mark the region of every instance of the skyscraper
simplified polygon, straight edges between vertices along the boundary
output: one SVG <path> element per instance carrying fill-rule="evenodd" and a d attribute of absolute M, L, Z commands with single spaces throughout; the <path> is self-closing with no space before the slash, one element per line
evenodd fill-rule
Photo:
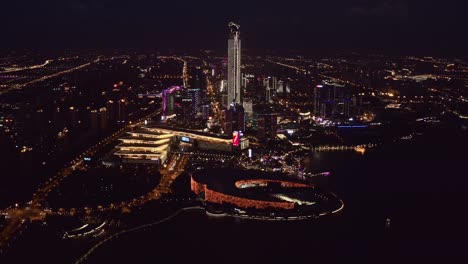
<path fill-rule="evenodd" d="M 225 125 L 224 130 L 227 135 L 232 135 L 233 132 L 238 131 L 245 131 L 245 116 L 244 109 L 242 105 L 238 104 L 234 106 L 225 111 Z"/>
<path fill-rule="evenodd" d="M 317 85 L 314 91 L 314 115 L 324 118 L 340 118 L 338 117 L 346 118 L 350 117 L 351 112 L 350 111 L 351 96 L 349 88 L 344 85 L 337 83 L 324 81 L 323 84 Z"/>
<path fill-rule="evenodd" d="M 230 21 L 229 25 L 230 31 L 230 35 L 228 41 L 228 103 L 227 108 L 231 104 L 242 104 L 241 93 L 241 71 L 240 73 L 241 65 L 241 49 L 240 30 L 240 26 Z"/>
<path fill-rule="evenodd" d="M 202 112 L 202 104 L 206 105 L 207 100 L 208 102 L 207 89 L 207 81 L 206 76 L 202 68 L 198 67 L 192 70 L 192 74 L 190 80 L 190 85 L 191 89 L 189 89 L 189 94 L 190 92 L 192 96 L 193 108 L 193 114 L 196 115 Z"/>
<path fill-rule="evenodd" d="M 258 117 L 258 138 L 264 141 L 266 141 L 269 139 L 275 139 L 277 135 L 277 114 L 272 114 L 266 113 L 264 114 L 259 114 Z"/>
<path fill-rule="evenodd" d="M 275 77 L 271 77 L 271 76 L 269 77 L 264 79 L 265 92 L 266 96 L 266 101 L 267 103 L 271 103 L 273 102 L 272 98 L 276 92 L 277 90 L 277 78 Z"/>

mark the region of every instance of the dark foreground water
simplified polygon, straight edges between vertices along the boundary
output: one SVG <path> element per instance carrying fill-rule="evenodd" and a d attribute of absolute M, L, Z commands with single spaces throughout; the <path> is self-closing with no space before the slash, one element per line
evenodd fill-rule
<path fill-rule="evenodd" d="M 299 222 L 260 222 L 222 218 L 209 218 L 202 212 L 187 212 L 150 230 L 125 235 L 103 246 L 88 259 L 88 263 L 187 263 L 282 263 L 322 263 L 326 262 L 355 263 L 446 263 L 450 261 L 465 262 L 468 256 L 467 243 L 467 189 L 468 147 L 467 134 L 459 129 L 435 131 L 411 142 L 385 146 L 362 155 L 351 152 L 321 153 L 314 154 L 314 165 L 317 171 L 332 171 L 329 181 L 330 188 L 342 196 L 346 206 L 343 215 L 321 218 L 315 221 Z M 390 228 L 385 227 L 386 217 L 391 219 Z"/>

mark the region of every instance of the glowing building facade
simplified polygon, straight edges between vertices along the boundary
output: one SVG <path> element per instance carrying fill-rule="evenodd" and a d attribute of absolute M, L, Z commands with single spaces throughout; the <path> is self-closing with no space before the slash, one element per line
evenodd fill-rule
<path fill-rule="evenodd" d="M 232 104 L 242 104 L 241 93 L 241 49 L 240 30 L 240 26 L 230 21 L 229 25 L 230 31 L 230 35 L 228 41 L 228 102 L 227 109 Z"/>
<path fill-rule="evenodd" d="M 120 157 L 124 163 L 153 163 L 161 165 L 166 161 L 171 143 L 174 139 L 176 135 L 169 133 L 160 133 L 152 131 L 146 127 L 139 130 L 129 131 L 126 137 L 120 138 L 121 143 L 117 145 L 114 154 L 115 155 Z"/>

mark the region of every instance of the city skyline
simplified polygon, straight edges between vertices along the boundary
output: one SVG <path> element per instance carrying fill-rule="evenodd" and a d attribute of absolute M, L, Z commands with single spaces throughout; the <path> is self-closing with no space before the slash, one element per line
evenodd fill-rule
<path fill-rule="evenodd" d="M 278 4 L 237 2 L 224 12 L 214 12 L 216 3 L 174 2 L 160 4 L 139 2 L 71 0 L 26 7 L 27 19 L 7 17 L 8 22 L 17 22 L 6 30 L 6 46 L 39 36 L 37 41 L 27 43 L 37 49 L 0 49 L 0 263 L 30 263 L 38 260 L 48 263 L 145 263 L 158 260 L 167 263 L 292 263 L 368 261 L 373 263 L 428 262 L 454 262 L 465 257 L 463 202 L 468 190 L 464 155 L 458 153 L 468 147 L 468 59 L 464 55 L 393 54 L 411 50 L 448 52 L 438 44 L 452 45 L 450 51 L 460 52 L 456 45 L 463 45 L 460 27 L 442 31 L 451 38 L 441 38 L 439 44 L 419 36 L 442 37 L 435 33 L 462 16 L 457 9 L 447 21 L 430 25 L 423 21 L 434 17 L 429 11 L 418 14 L 428 6 L 435 8 L 436 0 L 419 6 L 404 0 L 340 1 Z M 29 0 L 7 6 L 21 9 Z M 43 26 L 60 20 L 53 29 Z M 356 47 L 365 52 L 349 52 Z"/>

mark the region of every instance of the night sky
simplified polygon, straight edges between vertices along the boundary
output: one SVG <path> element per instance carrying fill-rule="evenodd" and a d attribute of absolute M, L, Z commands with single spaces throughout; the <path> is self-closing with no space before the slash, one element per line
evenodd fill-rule
<path fill-rule="evenodd" d="M 292 49 L 311 54 L 325 52 L 376 52 L 397 54 L 458 55 L 467 56 L 468 36 L 467 1 L 457 0 L 416 0 L 412 1 L 398 0 L 365 0 L 253 1 L 232 1 L 138 0 L 127 1 L 121 0 L 17 0 L 2 2 L 0 9 L 0 22 L 2 26 L 0 45 L 3 49 L 26 48 L 53 49 L 106 48 L 173 48 L 190 50 L 201 48 L 223 50 L 227 47 L 227 24 L 231 19 L 240 23 L 244 49 L 255 51 L 274 50 L 283 51 Z"/>

